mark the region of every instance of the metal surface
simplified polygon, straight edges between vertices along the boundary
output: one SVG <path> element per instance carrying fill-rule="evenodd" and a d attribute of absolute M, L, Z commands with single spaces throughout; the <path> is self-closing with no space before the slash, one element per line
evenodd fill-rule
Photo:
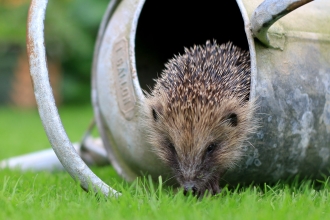
<path fill-rule="evenodd" d="M 0 169 L 18 169 L 24 171 L 40 171 L 45 170 L 49 171 L 58 170 L 63 170 L 64 168 L 58 159 L 53 150 L 54 149 L 49 149 L 43 150 L 23 155 L 13 157 L 0 161 Z"/>
<path fill-rule="evenodd" d="M 63 170 L 64 168 L 55 153 L 53 149 L 47 149 L 35 152 L 13 157 L 0 161 L 0 169 L 18 169 L 24 171 L 28 170 L 31 171 L 44 171 Z M 77 153 L 88 166 L 104 166 L 110 163 L 108 159 L 107 152 L 104 147 L 101 138 L 93 138 L 91 133 L 95 126 L 95 121 L 93 120 L 86 131 L 81 141 L 72 144 Z"/>
<path fill-rule="evenodd" d="M 249 17 L 253 18 L 254 10 L 263 1 L 257 0 L 251 1 L 243 0 L 238 2 L 244 18 L 250 49 L 252 69 L 252 79 L 251 94 L 252 98 L 257 98 L 260 105 L 257 116 L 260 120 L 261 127 L 251 141 L 251 145 L 246 146 L 246 157 L 237 169 L 228 172 L 226 178 L 230 183 L 245 182 L 276 182 L 281 179 L 286 179 L 293 176 L 316 178 L 323 178 L 322 174 L 329 175 L 330 138 L 329 119 L 330 107 L 329 103 L 330 67 L 330 13 L 330 2 L 326 0 L 315 1 L 297 9 L 279 20 L 268 30 L 268 34 L 272 36 L 271 43 L 278 46 L 281 50 L 266 47 L 259 40 L 255 40 L 251 31 L 251 25 Z M 271 6 L 265 11 L 273 14 Z"/>
<path fill-rule="evenodd" d="M 32 171 L 44 171 L 63 170 L 64 168 L 54 152 L 54 150 L 50 148 L 51 149 L 42 150 L 35 152 L 31 153 L 10 158 L 0 161 L 0 169 L 19 169 L 23 171 L 29 170 Z M 73 143 L 73 146 L 77 152 L 83 160 L 87 165 L 96 165 L 100 166 L 109 164 L 107 157 L 107 153 L 103 147 L 102 142 L 99 138 L 95 139 L 88 137 L 83 144 L 79 143 Z"/>
<path fill-rule="evenodd" d="M 280 0 L 282 1 L 274 0 L 266 0 L 256 8 L 252 15 L 251 20 L 251 26 L 253 34 L 263 43 L 268 46 L 276 48 L 280 47 L 278 45 L 274 44 L 270 41 L 271 36 L 268 36 L 267 32 L 271 25 L 272 25 L 278 20 L 287 14 L 301 6 L 314 0 Z M 300 20 L 305 18 L 301 17 Z"/>
<path fill-rule="evenodd" d="M 45 130 L 49 140 L 56 154 L 64 167 L 75 180 L 80 182 L 81 186 L 86 190 L 90 190 L 92 188 L 96 192 L 100 191 L 107 196 L 117 196 L 120 194 L 103 182 L 89 169 L 76 152 L 66 134 L 61 122 L 55 103 L 51 88 L 49 82 L 46 60 L 43 35 L 45 12 L 47 4 L 47 0 L 32 0 L 29 11 L 27 37 L 27 47 L 29 59 L 30 71 L 33 83 L 35 96 L 38 106 L 39 113 Z"/>
<path fill-rule="evenodd" d="M 82 159 L 88 166 L 94 165 L 92 166 L 102 166 L 109 165 L 109 163 L 110 163 L 108 159 L 107 152 L 104 147 L 101 138 L 93 138 L 89 136 L 84 141 L 80 143 L 78 148 L 75 147 L 75 148 Z"/>
<path fill-rule="evenodd" d="M 298 6 L 309 1 L 300 1 L 296 4 L 291 1 L 266 1 L 255 13 L 253 22 L 249 19 L 253 16 L 255 9 L 263 2 L 260 0 L 237 0 L 245 25 L 245 30 L 250 50 L 252 71 L 251 98 L 257 98 L 260 106 L 257 116 L 261 121 L 261 127 L 251 141 L 251 145 L 245 146 L 246 156 L 236 169 L 230 170 L 224 178 L 226 183 L 233 184 L 240 182 L 273 182 L 298 174 L 304 177 L 322 178 L 321 173 L 328 174 L 330 148 L 328 144 L 330 140 L 330 91 L 330 13 L 330 2 L 326 0 L 318 0 L 299 8 Z M 93 105 L 98 127 L 112 164 L 118 173 L 129 181 L 139 175 L 149 173 L 155 178 L 159 175 L 167 175 L 168 171 L 153 153 L 150 146 L 146 141 L 141 110 L 144 105 L 144 96 L 139 85 L 135 62 L 135 36 L 138 19 L 145 0 L 127 0 L 119 2 L 111 16 L 106 18 L 106 26 L 103 36 L 98 38 L 97 54 L 94 58 L 93 79 Z M 251 30 L 251 25 L 261 41 L 272 46 L 268 48 L 258 40 L 254 39 Z M 293 11 L 280 19 L 287 11 Z M 269 6 L 272 2 L 276 3 L 276 7 Z M 281 7 L 276 2 L 283 3 Z M 271 40 L 268 44 L 267 37 Z"/>
<path fill-rule="evenodd" d="M 93 95 L 92 95 L 94 111 L 98 127 L 109 156 L 111 163 L 119 174 L 128 180 L 133 180 L 139 175 L 148 173 L 156 178 L 159 175 L 168 173 L 163 164 L 159 163 L 158 159 L 152 151 L 150 145 L 146 142 L 144 130 L 141 126 L 142 115 L 139 105 L 143 105 L 144 96 L 138 81 L 135 62 L 135 36 L 138 18 L 145 0 L 129 0 L 127 1 L 122 1 L 117 7 L 108 24 L 107 28 L 101 41 L 98 58 L 94 62 L 95 67 L 93 73 Z"/>

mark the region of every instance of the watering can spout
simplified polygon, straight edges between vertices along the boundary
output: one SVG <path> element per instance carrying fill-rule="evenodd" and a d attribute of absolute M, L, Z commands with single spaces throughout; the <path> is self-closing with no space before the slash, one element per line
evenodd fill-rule
<path fill-rule="evenodd" d="M 54 152 L 53 149 L 46 149 L 31 153 L 10 158 L 0 161 L 0 169 L 19 169 L 23 171 L 43 171 L 64 170 L 63 166 Z M 109 165 L 109 162 L 105 148 L 103 146 L 101 138 L 97 138 L 87 137 L 83 143 L 73 143 L 73 147 L 83 160 L 88 166 L 102 166 Z"/>

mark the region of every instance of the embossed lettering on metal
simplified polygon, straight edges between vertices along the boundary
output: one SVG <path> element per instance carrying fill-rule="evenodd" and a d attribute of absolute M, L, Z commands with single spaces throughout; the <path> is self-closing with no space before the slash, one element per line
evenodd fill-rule
<path fill-rule="evenodd" d="M 133 88 L 131 73 L 129 65 L 128 48 L 126 39 L 120 39 L 114 46 L 114 50 L 112 54 L 114 54 L 113 63 L 113 67 L 115 75 L 116 92 L 118 101 L 119 107 L 125 118 L 128 120 L 132 119 L 134 115 L 134 109 L 136 100 Z"/>

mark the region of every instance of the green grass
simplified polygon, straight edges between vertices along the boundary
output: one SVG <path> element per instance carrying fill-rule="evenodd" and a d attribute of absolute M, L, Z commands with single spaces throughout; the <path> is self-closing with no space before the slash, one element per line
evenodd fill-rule
<path fill-rule="evenodd" d="M 290 184 L 280 183 L 274 186 L 267 185 L 243 187 L 231 190 L 224 188 L 222 194 L 213 197 L 209 197 L 199 200 L 191 196 L 184 197 L 182 193 L 157 183 L 151 183 L 147 177 L 142 177 L 131 184 L 122 180 L 111 167 L 93 167 L 93 171 L 104 181 L 124 194 L 117 199 L 113 198 L 96 197 L 94 192 L 85 193 L 71 178 L 66 172 L 22 172 L 15 170 L 0 170 L 0 219 L 128 219 L 326 219 L 330 217 L 329 184 L 325 181 L 316 187 L 312 181 L 295 182 Z M 36 111 L 24 111 L 8 108 L 0 108 L 0 138 L 1 142 L 0 155 L 0 160 L 9 157 L 50 147 Z M 61 117 L 69 136 L 72 141 L 79 141 L 92 116 L 92 109 L 88 106 L 80 107 L 67 107 L 60 109 Z"/>

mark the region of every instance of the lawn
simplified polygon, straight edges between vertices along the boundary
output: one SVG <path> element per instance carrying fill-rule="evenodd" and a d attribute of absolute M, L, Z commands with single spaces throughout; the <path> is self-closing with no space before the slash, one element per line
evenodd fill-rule
<path fill-rule="evenodd" d="M 230 190 L 225 187 L 220 195 L 199 200 L 191 196 L 184 197 L 182 193 L 157 183 L 151 183 L 147 177 L 142 177 L 132 183 L 127 183 L 118 176 L 111 167 L 93 167 L 92 170 L 104 181 L 124 194 L 117 199 L 113 198 L 96 197 L 93 192 L 86 193 L 63 171 L 51 172 L 25 172 L 6 170 L 0 170 L 0 219 L 102 219 L 326 219 L 330 217 L 329 186 L 327 180 L 314 182 L 310 181 L 297 182 L 288 184 L 280 183 L 274 186 L 263 185 L 259 186 L 239 187 Z M 0 135 L 1 139 L 0 160 L 10 157 L 43 149 L 50 147 L 36 110 L 23 111 L 3 106 L 0 110 Z M 93 114 L 91 106 L 81 106 L 77 107 L 62 107 L 59 112 L 70 139 L 74 142 L 79 141 Z"/>

